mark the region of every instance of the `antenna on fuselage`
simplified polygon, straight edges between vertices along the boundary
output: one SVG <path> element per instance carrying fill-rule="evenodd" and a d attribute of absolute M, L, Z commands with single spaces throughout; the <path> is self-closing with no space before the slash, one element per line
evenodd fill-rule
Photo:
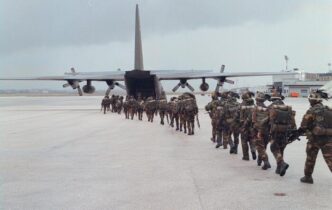
<path fill-rule="evenodd" d="M 144 70 L 143 61 L 142 45 L 141 36 L 140 24 L 139 11 L 138 4 L 136 4 L 136 11 L 135 28 L 135 58 L 134 69 L 137 70 Z"/>

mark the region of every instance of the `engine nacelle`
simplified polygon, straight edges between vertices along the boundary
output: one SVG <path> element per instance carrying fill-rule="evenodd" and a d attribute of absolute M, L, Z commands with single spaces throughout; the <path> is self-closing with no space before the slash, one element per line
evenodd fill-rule
<path fill-rule="evenodd" d="M 84 85 L 83 88 L 83 92 L 86 93 L 91 94 L 95 92 L 95 87 L 91 85 Z"/>
<path fill-rule="evenodd" d="M 200 86 L 200 90 L 204 92 L 208 90 L 209 88 L 209 87 L 208 83 L 203 82 Z"/>

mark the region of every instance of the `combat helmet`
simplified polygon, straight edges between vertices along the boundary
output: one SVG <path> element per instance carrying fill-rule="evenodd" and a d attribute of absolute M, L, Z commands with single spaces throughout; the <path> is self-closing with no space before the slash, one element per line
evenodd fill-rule
<path fill-rule="evenodd" d="M 308 99 L 311 105 L 312 104 L 321 103 L 323 99 L 328 100 L 328 98 L 329 98 L 327 93 L 322 90 L 315 90 L 317 91 L 312 91 L 309 96 Z"/>
<path fill-rule="evenodd" d="M 241 96 L 242 100 L 246 100 L 250 99 L 254 96 L 256 95 L 252 92 L 250 91 L 245 91 Z"/>
<path fill-rule="evenodd" d="M 240 99 L 240 98 L 239 94 L 233 91 L 229 91 L 228 93 L 228 97 Z"/>
<path fill-rule="evenodd" d="M 173 101 L 177 100 L 177 97 L 171 97 L 170 101 Z"/>
<path fill-rule="evenodd" d="M 192 99 L 190 98 L 195 99 L 196 99 L 195 95 L 194 94 L 189 92 L 186 92 L 182 94 L 182 98 L 185 99 Z"/>
<path fill-rule="evenodd" d="M 217 100 L 218 98 L 218 92 L 212 92 L 211 95 L 211 99 L 213 100 Z"/>
<path fill-rule="evenodd" d="M 222 99 L 227 99 L 229 97 L 228 92 L 229 91 L 225 91 L 221 93 L 220 96 Z"/>
<path fill-rule="evenodd" d="M 272 97 L 269 95 L 262 92 L 258 91 L 256 93 L 255 100 L 261 102 L 265 102 L 265 101 L 270 99 Z"/>
<path fill-rule="evenodd" d="M 271 95 L 270 100 L 269 98 L 270 101 L 279 100 L 284 100 L 285 97 L 280 94 L 279 92 L 275 90 Z"/>

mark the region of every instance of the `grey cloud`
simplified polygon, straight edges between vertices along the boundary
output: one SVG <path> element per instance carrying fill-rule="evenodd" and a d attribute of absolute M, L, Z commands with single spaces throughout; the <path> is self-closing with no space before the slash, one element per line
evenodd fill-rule
<path fill-rule="evenodd" d="M 0 0 L 0 53 L 3 55 L 31 48 L 44 47 L 73 46 L 109 43 L 110 42 L 131 40 L 133 36 L 134 16 L 134 7 L 137 1 L 140 5 L 143 35 L 158 34 L 205 27 L 219 27 L 243 24 L 250 21 L 256 21 L 269 23 L 278 21 L 292 14 L 300 5 L 304 1 L 297 0 L 289 1 L 283 0 L 277 1 L 269 0 L 212 0 L 208 1 L 190 0 L 147 0 L 143 1 L 127 0 L 76 0 L 68 1 L 22 0 Z"/>

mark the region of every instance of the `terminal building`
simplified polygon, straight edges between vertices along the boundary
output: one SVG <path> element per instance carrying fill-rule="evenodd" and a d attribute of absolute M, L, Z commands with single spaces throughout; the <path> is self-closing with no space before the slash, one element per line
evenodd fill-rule
<path fill-rule="evenodd" d="M 295 69 L 291 72 L 294 72 L 294 74 L 286 75 L 276 75 L 272 77 L 273 84 L 271 85 L 267 85 L 267 89 L 270 90 L 275 89 L 281 90 L 284 96 L 297 97 L 307 97 L 310 93 L 313 90 L 317 90 L 328 82 L 332 80 L 332 72 L 326 73 L 308 73 L 299 71 Z"/>

